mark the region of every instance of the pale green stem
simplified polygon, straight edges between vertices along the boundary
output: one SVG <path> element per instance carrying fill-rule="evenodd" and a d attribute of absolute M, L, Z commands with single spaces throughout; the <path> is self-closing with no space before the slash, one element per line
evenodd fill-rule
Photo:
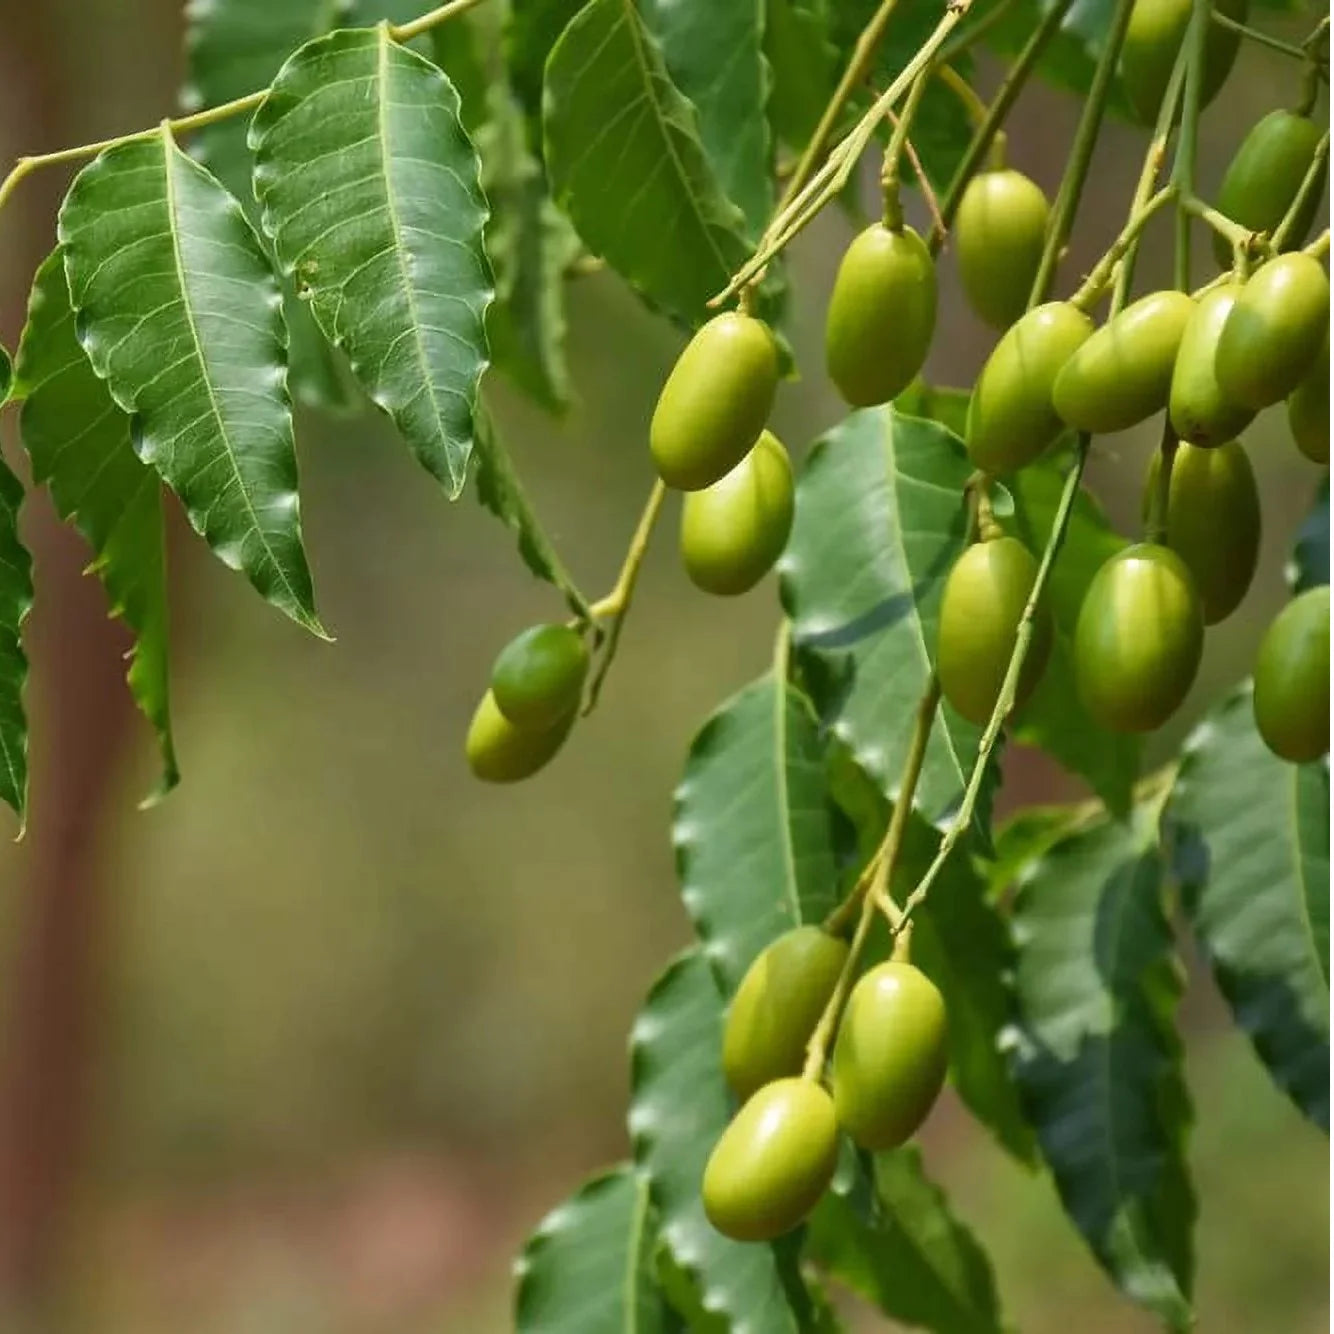
<path fill-rule="evenodd" d="M 1295 238 L 1294 233 L 1311 198 L 1319 193 L 1323 186 L 1330 148 L 1330 135 L 1327 129 L 1319 142 L 1312 162 L 1289 208 L 1272 234 L 1271 241 L 1275 252 L 1282 252 Z"/>

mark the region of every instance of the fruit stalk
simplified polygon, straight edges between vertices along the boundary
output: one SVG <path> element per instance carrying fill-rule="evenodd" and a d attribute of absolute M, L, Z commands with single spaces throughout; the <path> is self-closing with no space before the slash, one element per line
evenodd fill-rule
<path fill-rule="evenodd" d="M 1154 215 L 1175 197 L 1174 187 L 1168 186 L 1160 190 L 1132 213 L 1121 233 L 1090 272 L 1084 282 L 1070 298 L 1070 303 L 1085 312 L 1098 301 L 1123 258 L 1136 243 L 1143 229 Z"/>
<path fill-rule="evenodd" d="M 901 161 L 908 142 L 909 131 L 932 72 L 928 65 L 916 78 L 897 118 L 882 162 L 881 183 L 883 206 L 882 220 L 885 227 L 898 231 L 903 227 L 903 215 L 900 201 Z"/>
<path fill-rule="evenodd" d="M 1209 16 L 1213 9 L 1212 0 L 1193 0 L 1190 23 L 1184 45 L 1187 62 L 1183 95 L 1182 123 L 1173 165 L 1172 180 L 1179 192 L 1174 253 L 1174 281 L 1179 290 L 1188 291 L 1190 286 L 1191 209 L 1189 205 L 1194 193 L 1199 120 L 1202 103 L 1207 40 L 1209 33 Z M 1234 251 L 1239 243 L 1233 238 Z"/>
<path fill-rule="evenodd" d="M 1054 205 L 1045 247 L 1034 282 L 1029 305 L 1036 306 L 1046 299 L 1051 287 L 1057 266 L 1071 231 L 1090 167 L 1112 86 L 1121 49 L 1135 0 L 1118 0 L 1096 69 Z"/>
<path fill-rule="evenodd" d="M 1166 544 L 1172 473 L 1179 442 L 1170 420 L 1170 414 L 1165 415 L 1159 447 L 1159 464 L 1155 484 L 1148 497 L 1148 509 L 1145 525 L 1145 540 L 1157 544 Z"/>
<path fill-rule="evenodd" d="M 1289 208 L 1271 236 L 1271 243 L 1275 253 L 1281 253 L 1293 238 L 1302 221 L 1311 198 L 1323 189 L 1325 170 L 1329 156 L 1330 140 L 1329 130 L 1326 130 L 1318 143 L 1313 160 Z"/>
<path fill-rule="evenodd" d="M 1210 13 L 1212 22 L 1249 40 L 1296 59 L 1304 61 L 1308 59 L 1307 53 L 1302 47 L 1289 43 L 1234 19 L 1215 9 Z"/>

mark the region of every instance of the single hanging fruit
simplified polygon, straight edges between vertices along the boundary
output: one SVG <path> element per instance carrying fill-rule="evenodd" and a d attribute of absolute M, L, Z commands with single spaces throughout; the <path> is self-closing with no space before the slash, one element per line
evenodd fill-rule
<path fill-rule="evenodd" d="M 1279 401 L 1292 392 L 1310 372 L 1328 337 L 1330 292 L 1327 276 L 1319 261 L 1303 253 L 1285 254 L 1264 264 L 1246 282 L 1225 323 L 1217 345 L 1215 370 L 1220 391 L 1233 401 L 1257 410 Z"/>
<path fill-rule="evenodd" d="M 1198 670 L 1203 644 L 1203 613 L 1189 570 L 1177 554 L 1164 546 L 1144 542 L 1128 547 L 1102 564 L 1088 589 L 1077 620 L 1075 644 L 1076 675 L 1081 698 L 1097 723 L 1115 732 L 1149 732 L 1162 725 L 1183 702 Z"/>
<path fill-rule="evenodd" d="M 531 627 L 512 640 L 497 657 L 491 676 L 491 692 L 498 708 L 508 721 L 529 731 L 542 731 L 569 716 L 579 705 L 589 662 L 589 654 L 583 638 L 577 631 L 565 625 L 545 624 Z"/>
<path fill-rule="evenodd" d="M 1004 476 L 1037 459 L 1065 429 L 1052 404 L 1052 387 L 1062 367 L 1094 331 L 1093 321 L 1069 302 L 1051 302 L 1029 311 L 1003 335 L 982 369 L 970 399 L 965 436 L 969 456 L 975 467 L 991 476 Z"/>
<path fill-rule="evenodd" d="M 759 954 L 746 972 L 729 1008 L 724 1032 L 722 1058 L 724 1072 L 731 1089 L 743 1102 L 762 1086 L 782 1077 L 799 1074 L 804 1064 L 806 1046 L 834 990 L 848 954 L 848 944 L 813 925 L 804 925 L 784 933 Z"/>
<path fill-rule="evenodd" d="M 535 774 L 551 760 L 562 746 L 574 723 L 574 711 L 553 726 L 538 731 L 519 727 L 507 719 L 498 708 L 492 691 L 488 690 L 476 710 L 467 735 L 465 749 L 469 766 L 476 777 L 488 782 L 505 783 L 520 781 Z"/>
<path fill-rule="evenodd" d="M 1186 37 L 1192 9 L 1191 0 L 1135 0 L 1120 57 L 1121 82 L 1133 112 L 1143 125 L 1154 126 L 1177 56 Z M 1230 72 L 1238 50 L 1240 34 L 1213 23 L 1207 36 L 1201 103 L 1204 107 L 1216 96 Z M 1244 23 L 1248 8 L 1247 0 L 1218 0 L 1215 9 L 1226 17 Z"/>
<path fill-rule="evenodd" d="M 936 669 L 945 698 L 963 716 L 980 727 L 990 721 L 1016 640 L 1020 618 L 1037 576 L 1038 563 L 1022 542 L 1012 536 L 1000 536 L 972 544 L 960 555 L 945 584 L 939 619 Z M 1040 604 L 1018 685 L 1015 707 L 1022 707 L 1040 678 L 1050 650 L 1051 626 L 1048 610 Z"/>
<path fill-rule="evenodd" d="M 980 172 L 967 186 L 958 208 L 953 234 L 962 285 L 970 305 L 984 321 L 998 329 L 1007 329 L 1024 313 L 1041 258 L 1049 211 L 1046 195 L 1034 181 L 1016 170 L 1004 168 Z"/>
<path fill-rule="evenodd" d="M 1330 352 L 1328 339 L 1311 370 L 1289 396 L 1287 402 L 1288 419 L 1293 438 L 1300 452 L 1313 462 L 1326 467 L 1329 462 Z"/>
<path fill-rule="evenodd" d="M 942 1087 L 947 1065 L 947 1018 L 944 1000 L 932 982 L 912 964 L 891 961 L 873 968 L 854 987 L 841 1023 L 833 1057 L 832 1086 L 837 1120 L 859 1146 L 874 1151 L 896 1147 L 909 1139 L 926 1118 Z"/>
<path fill-rule="evenodd" d="M 680 534 L 681 553 L 689 578 L 702 590 L 719 595 L 738 595 L 750 590 L 770 570 L 785 547 L 793 520 L 794 492 L 791 466 L 784 445 L 766 429 L 748 454 L 726 475 L 707 488 L 685 495 Z"/>
<path fill-rule="evenodd" d="M 1097 435 L 1128 429 L 1167 406 L 1174 365 L 1187 323 L 1195 312 L 1195 302 L 1186 293 L 1160 290 L 1133 303 L 1092 335 L 1069 359 L 1056 378 L 1051 398 L 1058 414 L 1071 427 Z"/>
<path fill-rule="evenodd" d="M 1260 499 L 1253 469 L 1241 443 L 1234 441 L 1215 448 L 1198 448 L 1182 442 L 1178 445 L 1170 479 L 1166 544 L 1181 557 L 1191 574 L 1201 605 L 1205 625 L 1220 623 L 1238 607 L 1249 588 L 1257 568 L 1261 533 Z M 1146 505 L 1158 486 L 1161 456 L 1155 451 L 1150 462 L 1146 484 Z"/>
<path fill-rule="evenodd" d="M 838 1127 L 831 1098 L 817 1083 L 789 1077 L 766 1085 L 744 1104 L 719 1139 L 705 1167 L 702 1186 L 703 1207 L 711 1224 L 721 1233 L 737 1241 L 765 1241 L 780 1236 L 798 1225 L 813 1209 L 832 1179 L 838 1156 Z"/>
<path fill-rule="evenodd" d="M 1223 328 L 1241 292 L 1240 284 L 1230 283 L 1202 295 L 1186 325 L 1172 374 L 1169 408 L 1173 428 L 1182 440 L 1198 446 L 1217 446 L 1233 439 L 1254 419 L 1255 411 L 1229 401 L 1219 388 L 1215 370 L 1217 344 Z"/>
<path fill-rule="evenodd" d="M 756 442 L 770 414 L 778 380 L 778 358 L 772 335 L 764 322 L 736 311 L 716 316 L 700 328 L 680 356 L 663 386 L 650 426 L 650 446 L 659 475 L 667 485 L 686 491 L 703 489 L 730 471 Z"/>
<path fill-rule="evenodd" d="M 863 407 L 889 402 L 904 390 L 923 367 L 930 345 L 936 320 L 937 288 L 934 262 L 922 238 L 909 226 L 896 231 L 876 222 L 853 240 L 841 261 L 828 308 L 826 324 L 826 361 L 829 375 L 849 405 Z"/>
<path fill-rule="evenodd" d="M 1297 764 L 1313 761 L 1327 753 L 1330 728 L 1329 698 L 1330 586 L 1320 585 L 1297 596 L 1278 614 L 1261 641 L 1254 674 L 1254 710 L 1257 727 L 1268 748 L 1281 758 Z"/>
<path fill-rule="evenodd" d="M 1284 218 L 1315 158 L 1322 132 L 1310 118 L 1283 109 L 1268 113 L 1251 128 L 1228 167 L 1219 190 L 1216 207 L 1224 215 L 1254 232 L 1272 232 Z M 1308 234 L 1320 200 L 1321 188 L 1314 189 L 1285 248 L 1299 248 Z M 1227 269 L 1232 263 L 1232 249 L 1225 237 L 1215 232 L 1212 240 L 1219 265 Z"/>

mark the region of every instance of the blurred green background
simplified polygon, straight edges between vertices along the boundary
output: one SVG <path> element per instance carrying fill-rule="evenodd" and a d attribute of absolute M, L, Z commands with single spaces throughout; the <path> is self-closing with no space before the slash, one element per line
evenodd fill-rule
<path fill-rule="evenodd" d="M 0 1281 L 18 1289 L 36 1266 L 54 1298 L 40 1327 L 113 1334 L 490 1334 L 510 1328 L 509 1262 L 527 1231 L 592 1169 L 625 1154 L 626 1034 L 647 984 L 688 932 L 675 890 L 666 819 L 689 738 L 718 701 L 766 667 L 777 606 L 772 581 L 735 604 L 695 594 L 675 559 L 673 505 L 647 561 L 639 598 L 601 706 L 550 770 L 513 791 L 478 786 L 463 765 L 461 738 L 495 650 L 528 621 L 561 613 L 556 597 L 525 574 L 505 532 L 468 499 L 452 508 L 378 420 L 302 419 L 298 430 L 307 540 L 332 646 L 302 636 L 210 557 L 173 514 L 174 711 L 184 784 L 157 810 L 135 810 L 154 778 L 152 740 L 124 705 L 119 648 L 75 539 L 57 532 L 44 495 L 28 502 L 24 526 L 37 554 L 38 604 L 29 626 L 36 813 L 25 841 L 0 847 L 0 1029 L 9 1189 L 0 1201 Z M 1203 1331 L 1294 1334 L 1328 1329 L 1328 1143 L 1267 1081 L 1193 960 L 1184 1016 L 1198 1123 L 1190 1150 L 1201 1200 L 1198 1289 Z M 644 435 L 656 390 L 680 342 L 605 273 L 569 284 L 570 349 L 579 406 L 558 425 L 489 379 L 489 397 L 538 508 L 587 593 L 609 587 L 651 476 Z M 136 128 L 170 112 L 180 75 L 181 13 L 175 0 L 0 0 L 0 160 Z M 1149 1330 L 1152 1324 L 1115 1295 L 1062 1217 L 1051 1186 L 1020 1173 L 947 1100 L 927 1128 L 928 1160 L 995 1257 L 1004 1302 L 1025 1334 Z M 1264 488 L 1266 545 L 1262 570 L 1241 612 L 1210 636 L 1208 664 L 1190 712 L 1247 669 L 1260 629 L 1282 600 L 1285 552 L 1319 478 L 1271 412 L 1246 437 Z M 820 367 L 821 312 L 850 223 L 829 216 L 795 245 L 794 345 L 808 378 L 782 388 L 775 426 L 797 455 L 840 414 Z M 32 268 L 46 251 L 63 178 L 31 179 L 0 221 L 0 340 L 15 345 Z M 1248 46 L 1226 93 L 1204 119 L 1202 174 L 1209 187 L 1251 120 L 1297 95 L 1293 66 Z M 1104 135 L 1064 282 L 1069 286 L 1116 233 L 1144 141 L 1116 125 Z M 1023 97 L 1011 131 L 1012 161 L 1054 190 L 1078 107 L 1037 87 Z M 1090 476 L 1114 518 L 1132 532 L 1149 431 L 1101 441 Z M 948 280 L 930 378 L 967 385 L 991 343 Z M 1046 763 L 1016 752 L 1009 761 L 1008 802 L 1061 797 L 1074 791 Z M 1168 275 L 1165 229 L 1146 246 L 1142 281 Z M 13 412 L 0 425 L 16 465 Z"/>

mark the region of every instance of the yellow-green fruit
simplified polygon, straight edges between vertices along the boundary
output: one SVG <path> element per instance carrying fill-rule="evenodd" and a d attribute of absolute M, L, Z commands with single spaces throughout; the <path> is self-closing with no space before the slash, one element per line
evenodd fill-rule
<path fill-rule="evenodd" d="M 1322 585 L 1297 596 L 1278 614 L 1261 641 L 1254 674 L 1254 710 L 1258 730 L 1266 745 L 1281 758 L 1297 764 L 1312 761 L 1327 753 L 1330 728 L 1329 696 L 1330 586 Z"/>
<path fill-rule="evenodd" d="M 1187 323 L 1195 311 L 1195 303 L 1186 293 L 1160 290 L 1133 303 L 1090 337 L 1065 364 L 1053 385 L 1053 403 L 1059 416 L 1075 429 L 1101 435 L 1130 428 L 1167 406 L 1175 361 Z"/>
<path fill-rule="evenodd" d="M 972 544 L 958 559 L 945 583 L 938 627 L 937 672 L 944 696 L 959 713 L 981 727 L 990 720 L 1016 640 L 1020 618 L 1036 578 L 1039 564 L 1018 539 L 1004 536 Z M 1040 604 L 1018 685 L 1015 708 L 1024 703 L 1041 677 L 1050 650 L 1051 628 L 1048 610 Z"/>
<path fill-rule="evenodd" d="M 1191 0 L 1136 0 L 1122 47 L 1120 65 L 1123 88 L 1135 116 L 1146 126 L 1155 124 L 1176 58 L 1186 37 L 1192 9 Z M 1208 105 L 1225 82 L 1237 54 L 1240 34 L 1212 23 L 1206 39 L 1206 54 L 1202 87 L 1202 105 Z M 1248 9 L 1247 0 L 1219 0 L 1215 7 L 1220 13 L 1239 22 L 1244 21 Z"/>
<path fill-rule="evenodd" d="M 743 313 L 729 312 L 712 318 L 696 333 L 679 358 L 664 384 L 650 424 L 650 446 L 659 476 L 668 486 L 689 491 L 707 487 L 731 470 L 755 443 L 771 411 L 778 380 L 778 357 L 772 335 L 764 323 Z"/>
<path fill-rule="evenodd" d="M 976 468 L 995 476 L 1006 475 L 1037 459 L 1059 436 L 1064 426 L 1052 405 L 1052 385 L 1065 363 L 1092 334 L 1095 325 L 1087 315 L 1067 302 L 1051 302 L 1029 311 L 1003 335 L 982 369 L 970 399 L 966 428 L 968 455 Z"/>
<path fill-rule="evenodd" d="M 1241 291 L 1240 285 L 1230 283 L 1201 296 L 1185 328 L 1172 374 L 1169 408 L 1172 425 L 1181 439 L 1200 446 L 1216 446 L 1233 439 L 1254 419 L 1255 411 L 1231 402 L 1220 391 L 1215 372 L 1215 360 L 1218 340 L 1224 325 Z"/>
<path fill-rule="evenodd" d="M 985 171 L 974 177 L 964 192 L 954 223 L 954 241 L 962 283 L 968 302 L 983 320 L 997 329 L 1006 329 L 1023 314 L 1041 258 L 1049 210 L 1045 194 L 1035 182 L 1018 171 L 1009 168 Z"/>
<path fill-rule="evenodd" d="M 874 967 L 854 987 L 841 1023 L 833 1057 L 832 1086 L 838 1122 L 860 1146 L 874 1151 L 893 1148 L 907 1140 L 924 1121 L 940 1091 L 947 1067 L 947 1017 L 943 998 L 929 979 L 911 964 L 891 962 Z"/>
<path fill-rule="evenodd" d="M 579 704 L 589 661 L 588 651 L 581 634 L 566 625 L 546 624 L 531 627 L 512 640 L 499 654 L 492 671 L 491 692 L 500 711 L 510 722 L 528 731 L 542 731 L 568 717 Z"/>
<path fill-rule="evenodd" d="M 485 781 L 499 783 L 516 782 L 531 776 L 547 764 L 559 750 L 571 730 L 575 715 L 573 710 L 567 717 L 546 729 L 534 730 L 518 727 L 507 719 L 498 708 L 492 691 L 487 690 L 474 715 L 467 735 L 465 749 L 469 766 L 476 777 Z"/>
<path fill-rule="evenodd" d="M 1276 403 L 1295 390 L 1312 368 L 1328 337 L 1330 292 L 1327 276 L 1319 261 L 1301 252 L 1269 260 L 1246 282 L 1225 323 L 1218 341 L 1215 370 L 1221 392 L 1234 401 L 1256 410 Z"/>
<path fill-rule="evenodd" d="M 1311 370 L 1287 399 L 1287 411 L 1290 428 L 1297 447 L 1312 462 L 1327 466 L 1329 462 L 1330 353 L 1328 340 Z"/>
<path fill-rule="evenodd" d="M 786 932 L 761 952 L 748 969 L 732 1001 L 724 1030 L 722 1061 L 728 1084 L 743 1102 L 765 1083 L 801 1072 L 809 1039 L 832 993 L 848 954 L 847 943 L 809 924 Z"/>
<path fill-rule="evenodd" d="M 1181 705 L 1196 675 L 1202 651 L 1204 626 L 1201 605 L 1190 574 L 1182 559 L 1167 547 L 1143 543 L 1128 547 L 1104 563 L 1089 586 L 1077 621 L 1075 647 L 1076 673 L 1080 695 L 1094 720 L 1111 731 L 1131 733 L 1153 731 Z"/>
<path fill-rule="evenodd" d="M 786 544 L 793 520 L 794 496 L 792 472 L 787 452 L 779 440 L 766 429 L 742 461 L 712 486 L 688 494 L 684 500 L 680 538 L 682 557 L 689 577 L 701 590 L 720 595 L 740 595 L 754 586 L 772 567 Z"/>
<path fill-rule="evenodd" d="M 1226 171 L 1218 194 L 1216 208 L 1225 216 L 1255 232 L 1272 232 L 1285 216 L 1315 158 L 1322 132 L 1310 118 L 1283 109 L 1268 113 L 1251 128 Z M 1309 232 L 1322 191 L 1314 188 L 1286 247 L 1299 247 Z M 1214 232 L 1214 250 L 1220 266 L 1229 267 L 1232 262 L 1232 250 L 1228 240 Z"/>
<path fill-rule="evenodd" d="M 798 1225 L 814 1207 L 830 1183 L 838 1158 L 838 1127 L 831 1098 L 817 1083 L 788 1077 L 764 1086 L 745 1103 L 721 1136 L 706 1165 L 702 1187 L 703 1208 L 710 1222 L 720 1233 L 739 1241 L 764 1241 L 780 1236 Z"/>
<path fill-rule="evenodd" d="M 1252 466 L 1241 443 L 1233 441 L 1216 448 L 1197 448 L 1182 442 L 1177 448 L 1170 481 L 1167 520 L 1167 544 L 1182 558 L 1193 578 L 1206 625 L 1216 624 L 1231 614 L 1242 601 L 1253 580 L 1258 561 L 1261 532 L 1260 498 Z M 1157 450 L 1152 456 L 1146 483 L 1146 503 L 1156 490 L 1161 465 Z"/>
<path fill-rule="evenodd" d="M 921 237 L 909 226 L 898 232 L 876 223 L 855 238 L 841 260 L 826 316 L 826 358 L 828 373 L 849 405 L 860 408 L 890 401 L 903 391 L 918 373 L 926 359 L 936 323 L 937 286 L 934 262 Z"/>

